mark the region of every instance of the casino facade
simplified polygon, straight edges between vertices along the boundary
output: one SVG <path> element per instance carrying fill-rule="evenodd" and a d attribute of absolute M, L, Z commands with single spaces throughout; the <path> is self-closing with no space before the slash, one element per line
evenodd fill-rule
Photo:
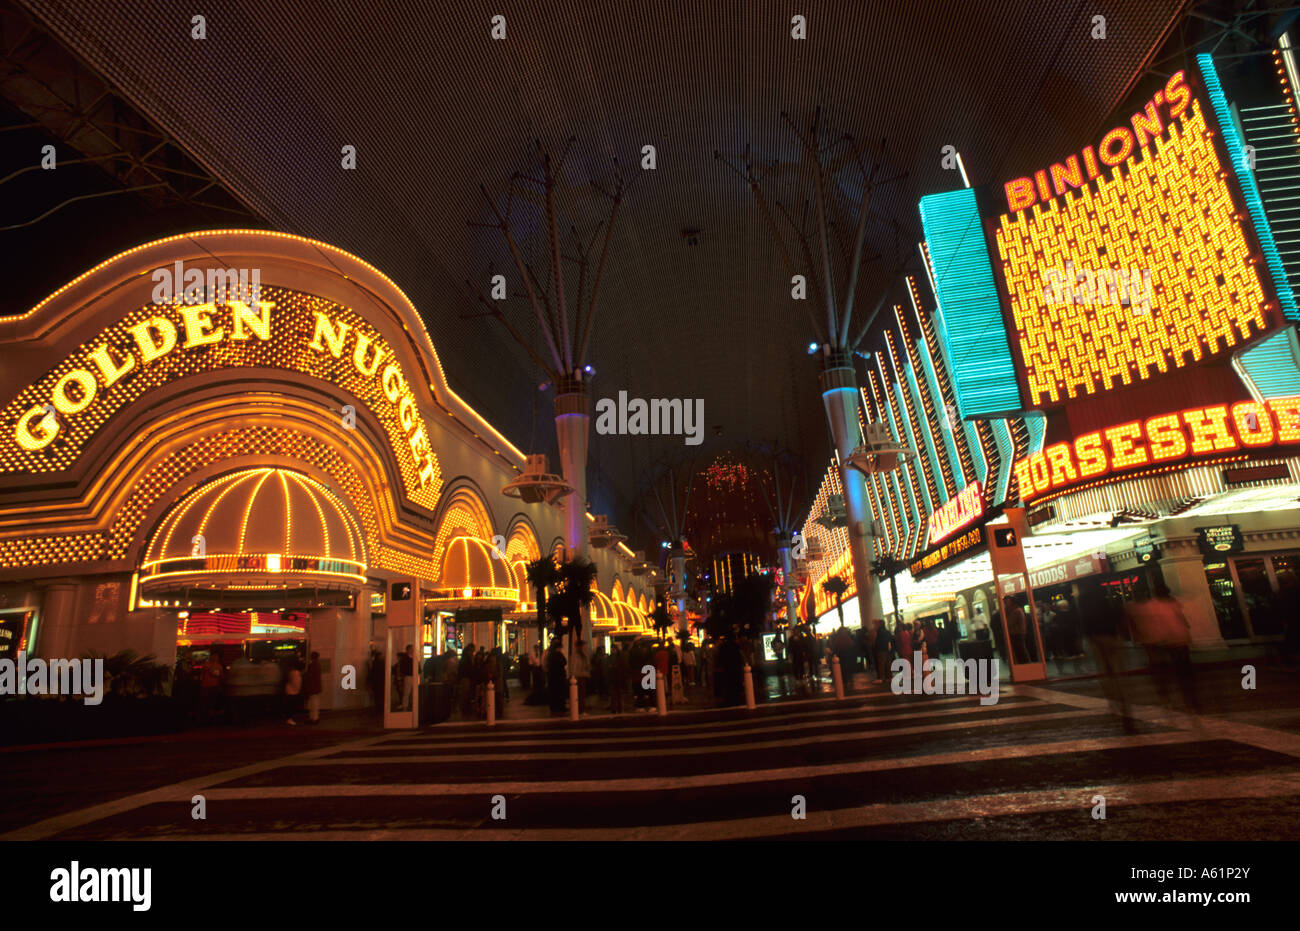
<path fill-rule="evenodd" d="M 1279 46 L 1267 86 L 1224 87 L 1209 55 L 1175 75 L 1139 110 L 1055 163 L 1004 183 L 934 194 L 920 200 L 925 277 L 907 280 L 910 301 L 896 306 L 881 347 L 868 358 L 859 414 L 864 436 L 878 429 L 916 453 L 893 470 L 869 476 L 877 559 L 896 559 L 899 611 L 909 619 L 932 617 L 957 625 L 965 638 L 1006 611 L 1008 598 L 1036 619 L 1042 608 L 1076 607 L 1085 588 L 1122 602 L 1143 598 L 1162 582 L 1182 602 L 1199 652 L 1258 648 L 1283 632 L 1275 601 L 1300 575 L 1300 355 L 1294 287 L 1300 280 L 1300 225 L 1293 205 L 1300 145 L 1294 53 Z M 839 467 L 832 463 L 804 529 L 810 555 L 802 609 L 806 617 L 836 616 L 821 582 L 840 575 L 856 595 Z M 1040 626 L 1036 662 L 1012 671 L 1020 679 L 1074 670 L 1043 661 L 1056 652 Z"/>
<path fill-rule="evenodd" d="M 132 249 L 88 270 L 23 315 L 0 319 L 0 396 L 4 423 L 0 449 L 0 621 L 4 650 L 57 658 L 133 650 L 169 664 L 188 650 L 219 645 L 319 651 L 326 680 L 323 708 L 364 705 L 364 672 L 372 643 L 391 656 L 417 643 L 424 655 L 469 642 L 521 653 L 536 642 L 532 595 L 525 577 L 527 562 L 564 549 L 564 503 L 526 503 L 501 491 L 528 469 L 528 459 L 448 387 L 431 335 L 405 295 L 376 268 L 327 244 L 273 231 L 227 230 L 176 236 Z M 641 630 L 654 595 L 648 570 L 621 544 L 593 550 L 599 595 L 589 628 L 596 637 Z M 350 664 L 363 672 L 357 690 L 344 689 L 339 671 Z"/>

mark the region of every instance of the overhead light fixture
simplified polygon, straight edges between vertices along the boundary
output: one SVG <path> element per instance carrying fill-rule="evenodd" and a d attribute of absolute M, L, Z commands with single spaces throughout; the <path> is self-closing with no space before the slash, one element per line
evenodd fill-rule
<path fill-rule="evenodd" d="M 816 342 L 810 342 L 808 349 L 808 354 L 812 355 L 816 353 L 820 345 Z"/>

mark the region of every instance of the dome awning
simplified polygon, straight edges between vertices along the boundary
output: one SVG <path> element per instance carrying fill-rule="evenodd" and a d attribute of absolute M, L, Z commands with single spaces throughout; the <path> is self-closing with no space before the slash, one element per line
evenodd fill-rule
<path fill-rule="evenodd" d="M 492 544 L 468 535 L 453 537 L 446 545 L 442 562 L 442 575 L 431 595 L 424 600 L 426 604 L 444 609 L 470 607 L 512 609 L 517 604 L 519 595 L 518 583 L 508 561 L 502 558 Z"/>
<path fill-rule="evenodd" d="M 613 630 L 619 626 L 617 611 L 618 604 L 602 593 L 593 589 L 593 599 L 590 606 L 590 617 L 593 631 Z"/>
<path fill-rule="evenodd" d="M 359 589 L 365 583 L 367 566 L 361 529 L 339 498 L 327 486 L 304 474 L 283 468 L 259 467 L 223 475 L 190 492 L 160 523 L 146 549 L 139 576 L 142 595 L 193 590 Z"/>

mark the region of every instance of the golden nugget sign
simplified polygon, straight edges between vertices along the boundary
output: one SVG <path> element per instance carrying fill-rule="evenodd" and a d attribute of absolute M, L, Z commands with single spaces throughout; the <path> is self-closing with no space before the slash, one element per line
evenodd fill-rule
<path fill-rule="evenodd" d="M 1079 436 L 1072 442 L 1057 443 L 1028 458 L 1017 460 L 1014 467 L 1022 499 L 1026 501 L 1082 483 L 1204 457 L 1223 457 L 1247 454 L 1272 447 L 1300 443 L 1300 396 L 1184 410 L 1136 421 Z"/>
<path fill-rule="evenodd" d="M 348 308 L 285 289 L 262 287 L 262 294 L 272 299 L 188 305 L 147 305 L 102 332 L 17 397 L 5 410 L 14 447 L 0 453 L 0 471 L 50 471 L 69 467 L 84 444 L 111 416 L 146 393 L 177 378 L 205 371 L 240 367 L 277 368 L 331 381 L 366 404 L 387 432 L 409 493 L 420 503 L 433 504 L 441 481 L 438 461 L 410 385 L 390 346 Z"/>

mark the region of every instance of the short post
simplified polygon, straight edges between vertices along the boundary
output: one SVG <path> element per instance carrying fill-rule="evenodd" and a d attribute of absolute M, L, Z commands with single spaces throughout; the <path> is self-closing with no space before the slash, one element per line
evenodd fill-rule
<path fill-rule="evenodd" d="M 833 683 L 835 695 L 837 699 L 841 699 L 845 698 L 842 668 L 838 655 L 833 655 L 831 664 Z"/>
<path fill-rule="evenodd" d="M 578 682 L 576 677 L 571 677 L 569 681 L 570 720 L 579 720 Z"/>
<path fill-rule="evenodd" d="M 747 709 L 754 709 L 756 706 L 752 673 L 752 668 L 746 663 L 743 672 L 743 681 L 746 704 Z"/>
<path fill-rule="evenodd" d="M 662 677 L 656 673 L 655 680 L 655 686 L 657 711 L 658 715 L 663 716 L 667 714 L 667 706 L 666 685 Z"/>
<path fill-rule="evenodd" d="M 486 686 L 486 714 L 487 726 L 494 726 L 496 718 L 495 699 L 495 683 L 489 679 Z"/>

